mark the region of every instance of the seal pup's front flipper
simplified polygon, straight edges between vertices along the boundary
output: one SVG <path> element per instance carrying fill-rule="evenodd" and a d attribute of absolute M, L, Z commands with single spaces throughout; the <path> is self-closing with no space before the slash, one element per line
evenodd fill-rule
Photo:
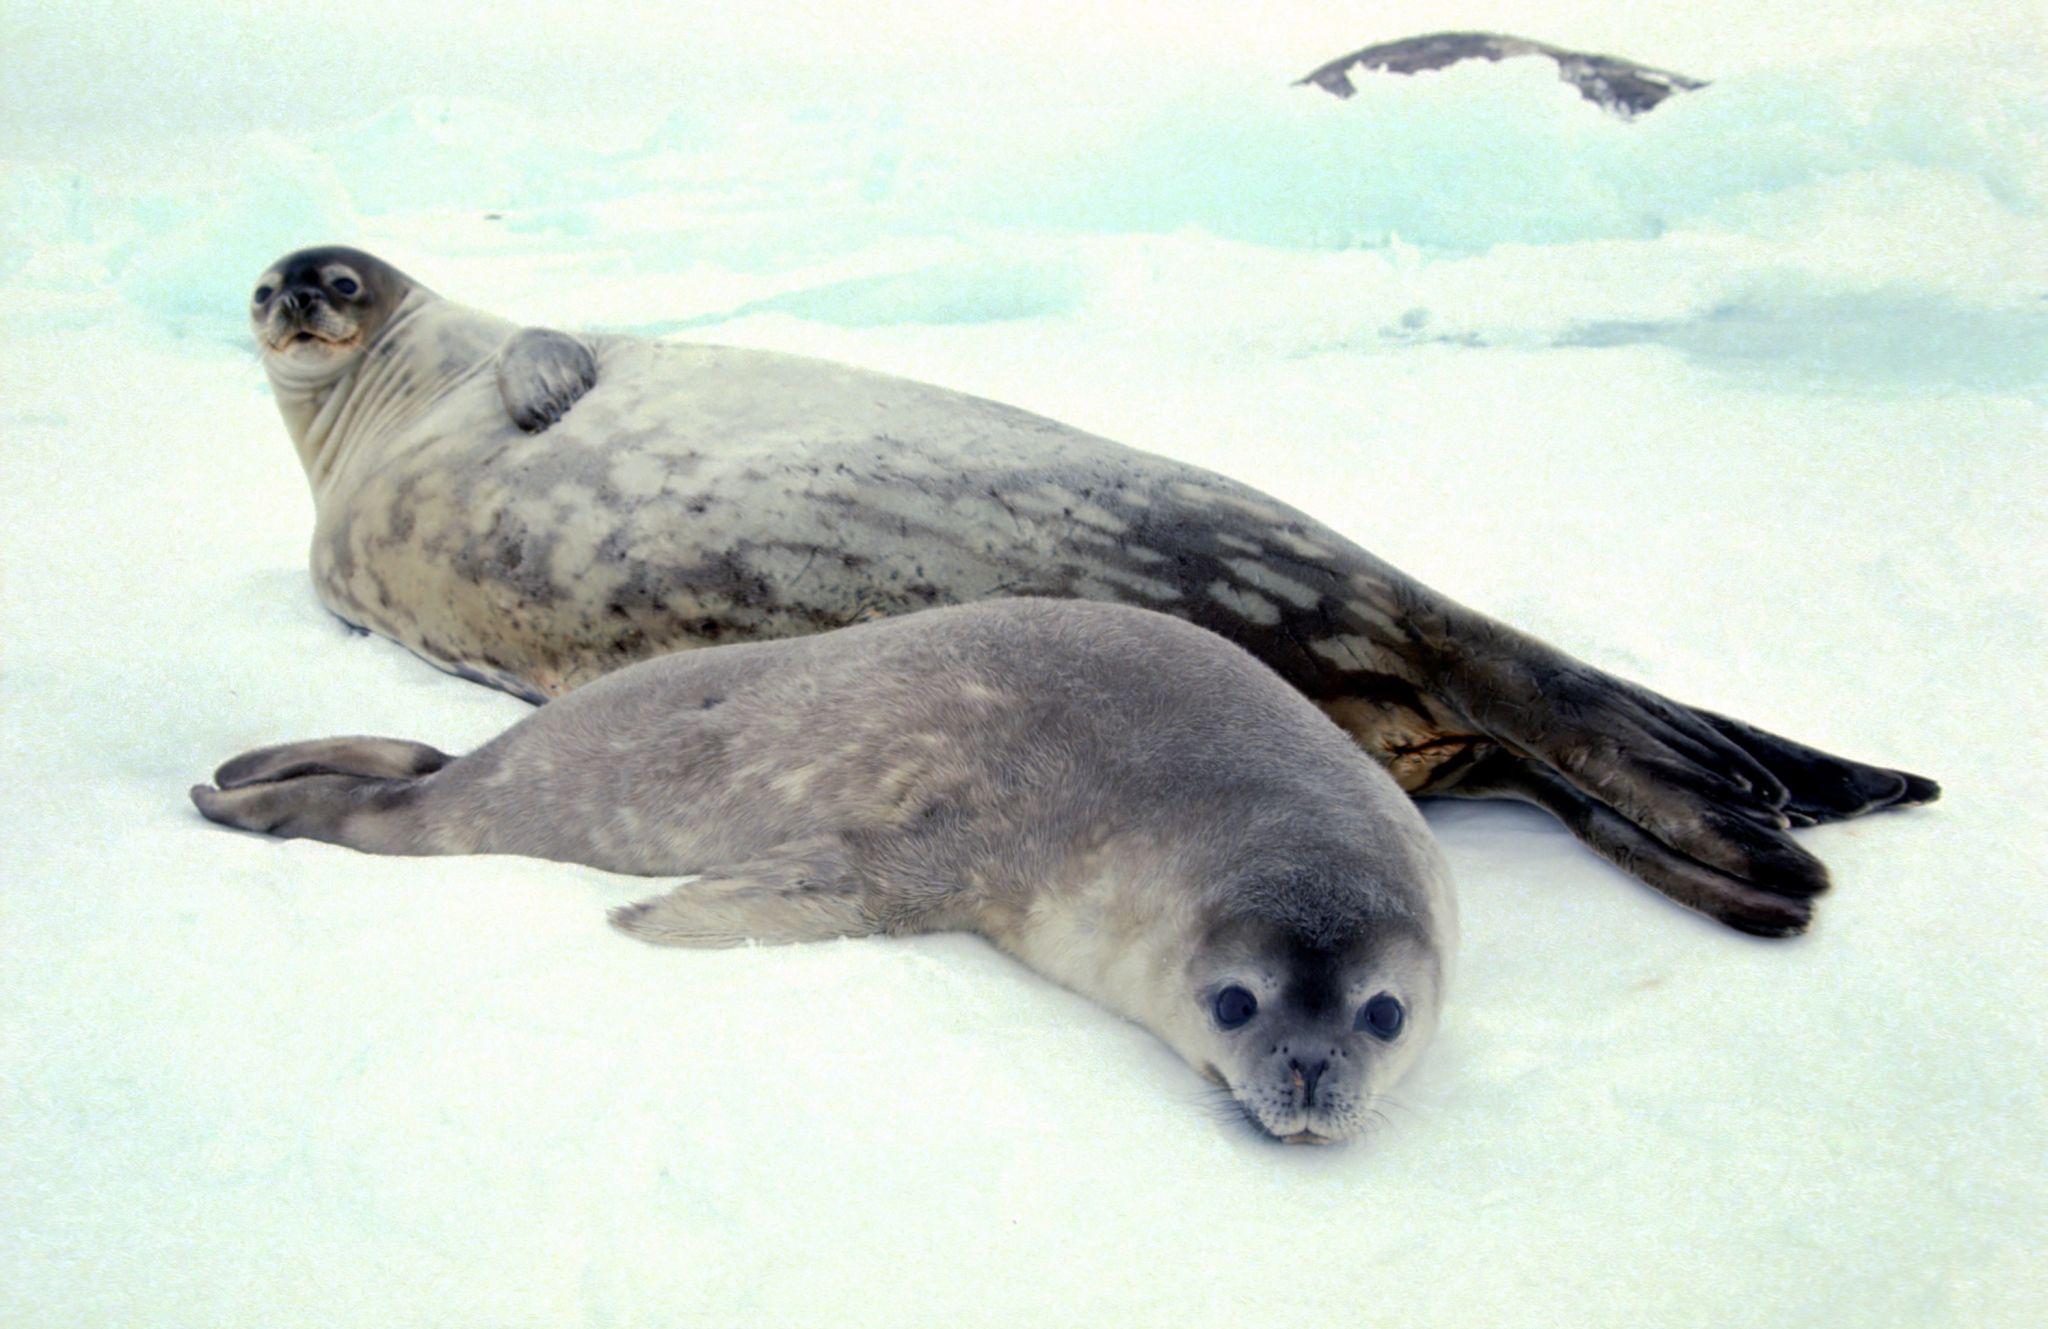
<path fill-rule="evenodd" d="M 501 396 L 514 423 L 524 432 L 540 433 L 555 423 L 597 382 L 597 366 L 591 351 L 578 339 L 553 329 L 527 327 L 514 334 L 499 352 L 497 371 Z"/>
<path fill-rule="evenodd" d="M 609 919 L 614 927 L 641 940 L 657 944 L 700 947 L 725 947 L 749 943 L 782 944 L 871 935 L 883 929 L 864 904 L 867 892 L 861 877 L 829 842 L 816 842 L 786 848 L 755 860 L 710 870 L 664 895 L 610 910 Z"/>

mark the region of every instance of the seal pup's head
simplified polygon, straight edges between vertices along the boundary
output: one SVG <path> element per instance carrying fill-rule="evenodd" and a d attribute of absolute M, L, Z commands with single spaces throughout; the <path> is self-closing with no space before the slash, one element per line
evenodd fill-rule
<path fill-rule="evenodd" d="M 1412 1067 L 1436 1030 L 1451 949 L 1447 868 L 1431 847 L 1410 864 L 1344 861 L 1255 871 L 1219 891 L 1217 911 L 1187 965 L 1181 1051 L 1227 1089 L 1243 1115 L 1263 1133 L 1287 1143 L 1330 1144 L 1357 1136 L 1373 1119 L 1373 1104 Z M 1388 889 L 1389 869 L 1414 879 Z"/>
<path fill-rule="evenodd" d="M 400 271 L 364 251 L 340 246 L 323 246 L 299 250 L 282 258 L 259 277 L 251 292 L 250 321 L 267 369 L 275 376 L 294 380 L 335 377 L 347 369 L 414 290 L 423 289 Z"/>

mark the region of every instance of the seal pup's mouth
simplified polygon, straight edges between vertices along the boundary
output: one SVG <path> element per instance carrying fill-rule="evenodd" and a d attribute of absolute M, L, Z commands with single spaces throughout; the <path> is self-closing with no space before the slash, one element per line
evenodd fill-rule
<path fill-rule="evenodd" d="M 1341 1143 L 1337 1139 L 1304 1129 L 1289 1135 L 1272 1137 L 1281 1143 L 1292 1145 L 1330 1145 Z"/>
<path fill-rule="evenodd" d="M 1222 1093 L 1218 1095 L 1217 1114 L 1219 1120 L 1239 1122 L 1261 1141 L 1287 1145 L 1332 1146 L 1346 1144 L 1357 1132 L 1344 1130 L 1345 1121 L 1328 1122 L 1312 1124 L 1314 1118 L 1299 1109 L 1289 1115 L 1294 1119 L 1276 1124 L 1265 1121 L 1254 1106 L 1239 1095 L 1238 1091 L 1219 1075 Z"/>

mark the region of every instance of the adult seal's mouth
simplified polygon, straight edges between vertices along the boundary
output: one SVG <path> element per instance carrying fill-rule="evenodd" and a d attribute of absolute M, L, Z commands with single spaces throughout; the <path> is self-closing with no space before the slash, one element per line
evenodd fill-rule
<path fill-rule="evenodd" d="M 316 498 L 312 574 L 324 602 L 345 621 L 392 638 L 445 669 L 539 702 L 636 662 L 688 647 L 776 640 L 931 607 L 1020 594 L 1122 602 L 1179 616 L 1242 646 L 1318 707 L 1412 795 L 1525 801 L 1551 813 L 1595 852 L 1681 904 L 1755 936 L 1786 937 L 1807 928 L 1828 873 L 1788 831 L 1937 798 L 1934 781 L 1834 756 L 1617 678 L 1435 592 L 1300 511 L 1232 480 L 995 403 L 846 366 L 751 350 L 529 327 L 440 298 L 369 253 L 331 245 L 285 255 L 251 288 L 253 328 L 272 335 L 265 369 Z"/>
<path fill-rule="evenodd" d="M 346 320 L 325 306 L 315 306 L 303 312 L 273 314 L 271 326 L 265 331 L 264 338 L 267 350 L 283 354 L 304 347 L 338 350 L 351 350 L 360 342 L 360 328 L 351 320 Z"/>

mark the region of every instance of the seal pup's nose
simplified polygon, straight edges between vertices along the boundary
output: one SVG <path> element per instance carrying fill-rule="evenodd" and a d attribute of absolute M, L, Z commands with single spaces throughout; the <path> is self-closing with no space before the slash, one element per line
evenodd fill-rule
<path fill-rule="evenodd" d="M 1292 1084 L 1298 1094 L 1304 1107 L 1313 1103 L 1317 1083 L 1329 1066 L 1328 1059 L 1321 1059 L 1306 1063 L 1298 1060 L 1289 1060 Z"/>

